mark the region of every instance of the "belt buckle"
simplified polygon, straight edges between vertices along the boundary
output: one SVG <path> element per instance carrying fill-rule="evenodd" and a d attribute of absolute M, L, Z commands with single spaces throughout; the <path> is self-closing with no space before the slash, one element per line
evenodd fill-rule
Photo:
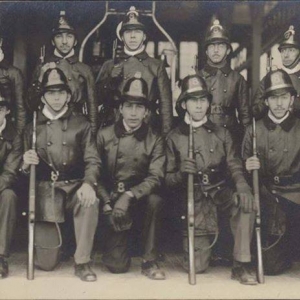
<path fill-rule="evenodd" d="M 208 185 L 210 183 L 209 178 L 209 176 L 207 174 L 203 174 L 202 177 L 202 182 L 204 185 Z"/>
<path fill-rule="evenodd" d="M 275 184 L 279 184 L 280 183 L 280 179 L 279 176 L 274 176 L 274 182 Z"/>
<path fill-rule="evenodd" d="M 55 182 L 58 180 L 59 175 L 59 171 L 51 171 L 51 179 L 54 183 Z"/>
<path fill-rule="evenodd" d="M 124 182 L 118 182 L 117 187 L 117 192 L 120 193 L 124 193 L 125 191 L 125 186 Z"/>

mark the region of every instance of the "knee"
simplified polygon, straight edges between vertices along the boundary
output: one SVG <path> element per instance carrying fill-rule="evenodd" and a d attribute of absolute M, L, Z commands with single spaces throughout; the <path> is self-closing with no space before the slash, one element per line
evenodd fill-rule
<path fill-rule="evenodd" d="M 161 197 L 158 195 L 153 194 L 148 197 L 148 208 L 150 208 L 152 210 L 159 210 L 162 206 L 163 201 L 162 197 Z"/>

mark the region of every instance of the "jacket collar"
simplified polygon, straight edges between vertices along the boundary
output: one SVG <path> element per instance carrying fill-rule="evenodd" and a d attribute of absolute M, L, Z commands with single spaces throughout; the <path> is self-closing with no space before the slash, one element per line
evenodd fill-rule
<path fill-rule="evenodd" d="M 188 136 L 189 134 L 189 125 L 183 121 L 179 124 L 179 126 L 178 127 L 181 133 Z M 216 125 L 214 124 L 208 119 L 206 123 L 201 126 L 203 127 L 207 130 L 209 130 L 214 131 L 216 127 Z"/>
<path fill-rule="evenodd" d="M 146 51 L 144 49 L 144 51 L 134 56 L 135 57 L 139 59 L 144 60 L 148 58 L 149 57 Z M 123 51 L 122 51 L 119 56 L 119 59 L 127 59 L 131 57 L 132 56 L 130 56 Z"/>
<path fill-rule="evenodd" d="M 55 63 L 64 59 L 64 58 L 59 57 L 54 55 L 53 53 L 47 60 L 47 62 L 55 62 Z M 74 55 L 70 57 L 65 59 L 66 60 L 71 64 L 77 63 L 79 61 L 77 56 L 75 55 Z"/>
<path fill-rule="evenodd" d="M 216 75 L 217 71 L 220 69 L 223 73 L 228 75 L 232 70 L 228 62 L 227 62 L 224 67 L 220 68 L 215 67 L 211 66 L 210 65 L 206 63 L 204 67 L 204 71 L 213 76 Z"/>
<path fill-rule="evenodd" d="M 0 68 L 7 69 L 11 66 L 10 65 L 8 61 L 4 58 L 0 63 Z"/>
<path fill-rule="evenodd" d="M 1 136 L 6 140 L 11 141 L 13 140 L 17 133 L 17 132 L 14 126 L 10 120 L 8 118 L 7 121 L 6 126 L 2 132 Z"/>
<path fill-rule="evenodd" d="M 50 120 L 42 113 L 42 110 L 38 111 L 37 121 L 37 125 L 41 125 L 46 123 L 46 122 Z M 57 120 L 64 120 L 69 118 L 70 117 L 72 113 L 72 109 L 70 107 L 65 114 L 60 118 Z"/>
<path fill-rule="evenodd" d="M 145 123 L 143 122 L 140 128 L 133 132 L 133 134 L 137 140 L 141 141 L 145 139 L 148 132 L 149 126 Z M 115 123 L 114 128 L 114 130 L 117 137 L 117 138 L 121 138 L 126 132 L 126 131 L 123 124 L 123 119 L 121 118 Z"/>
<path fill-rule="evenodd" d="M 289 117 L 285 119 L 282 123 L 278 124 L 284 131 L 289 132 L 294 125 L 296 121 L 296 117 L 292 114 L 290 113 Z M 273 130 L 276 128 L 277 124 L 275 124 L 267 115 L 263 118 L 263 122 L 265 126 L 268 130 Z"/>

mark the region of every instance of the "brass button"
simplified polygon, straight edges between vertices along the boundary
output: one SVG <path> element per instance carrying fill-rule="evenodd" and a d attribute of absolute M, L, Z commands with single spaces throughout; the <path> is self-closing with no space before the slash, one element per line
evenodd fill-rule
<path fill-rule="evenodd" d="M 67 79 L 70 81 L 73 79 L 70 77 Z"/>
<path fill-rule="evenodd" d="M 67 180 L 65 180 L 65 183 L 68 184 L 70 182 Z"/>
<path fill-rule="evenodd" d="M 48 142 L 47 145 L 50 146 L 53 144 L 50 142 Z"/>
<path fill-rule="evenodd" d="M 229 75 L 225 74 L 223 75 L 226 77 Z"/>
<path fill-rule="evenodd" d="M 66 166 L 68 164 L 65 162 L 63 162 L 63 165 Z"/>
<path fill-rule="evenodd" d="M 208 150 L 212 153 L 215 151 L 212 149 Z"/>
<path fill-rule="evenodd" d="M 287 152 L 288 152 L 288 149 L 285 149 L 282 151 Z"/>
<path fill-rule="evenodd" d="M 222 126 L 225 128 L 228 126 L 225 124 Z"/>
<path fill-rule="evenodd" d="M 65 146 L 66 144 L 65 140 L 62 144 L 63 145 Z"/>
<path fill-rule="evenodd" d="M 47 125 L 51 125 L 51 121 L 47 121 Z"/>
<path fill-rule="evenodd" d="M 211 91 L 214 91 L 215 89 L 216 88 L 211 88 Z"/>
<path fill-rule="evenodd" d="M 215 169 L 211 169 L 211 172 L 215 172 Z"/>
<path fill-rule="evenodd" d="M 225 94 L 227 91 L 226 89 L 223 90 Z"/>
<path fill-rule="evenodd" d="M 197 173 L 200 175 L 203 173 L 200 171 Z"/>
<path fill-rule="evenodd" d="M 56 64 L 59 64 L 61 62 L 57 61 Z"/>
<path fill-rule="evenodd" d="M 273 193 L 271 194 L 276 194 L 276 191 L 274 190 L 270 191 Z"/>

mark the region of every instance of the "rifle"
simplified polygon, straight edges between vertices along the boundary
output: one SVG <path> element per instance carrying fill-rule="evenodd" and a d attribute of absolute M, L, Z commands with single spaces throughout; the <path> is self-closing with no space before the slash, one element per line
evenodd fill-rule
<path fill-rule="evenodd" d="M 194 285 L 196 284 L 195 258 L 195 249 L 194 234 L 195 230 L 194 225 L 194 174 L 188 174 L 188 180 L 187 203 L 187 208 L 188 214 L 187 218 L 188 232 L 188 237 L 189 259 L 189 284 Z M 188 149 L 188 157 L 193 158 L 194 147 L 193 142 L 193 135 L 192 118 L 190 118 L 189 134 Z"/>
<path fill-rule="evenodd" d="M 258 282 L 262 284 L 263 282 L 264 284 L 264 276 L 263 261 L 262 254 L 261 233 L 261 217 L 260 206 L 259 187 L 259 183 L 258 170 L 253 170 L 252 177 L 253 175 L 253 182 L 254 200 L 256 204 L 257 212 L 256 211 L 255 227 L 256 237 L 257 247 L 258 269 L 257 278 L 258 276 Z M 253 118 L 253 157 L 257 157 L 256 135 L 256 129 L 255 118 Z"/>
<path fill-rule="evenodd" d="M 114 63 L 115 65 L 116 54 L 118 43 L 118 39 L 115 39 L 113 42 L 112 57 Z"/>
<path fill-rule="evenodd" d="M 35 222 L 35 209 L 36 187 L 36 170 L 35 165 L 32 164 L 30 167 L 30 173 L 29 196 L 29 203 L 28 226 L 29 235 L 28 250 L 28 258 L 27 279 L 29 280 L 33 280 L 34 278 L 34 244 Z M 36 115 L 37 113 L 38 112 L 34 111 L 33 116 L 33 124 L 32 145 L 32 149 L 36 151 Z"/>
<path fill-rule="evenodd" d="M 28 225 L 28 255 L 27 278 L 29 280 L 34 280 L 34 261 L 35 227 L 35 211 L 36 189 L 36 170 L 35 165 L 32 164 L 30 167 L 30 172 L 29 195 L 29 202 Z M 32 149 L 36 151 L 36 125 L 37 111 L 36 113 L 37 108 L 34 108 L 33 117 L 33 122 L 32 145 Z M 40 50 L 40 56 L 39 58 L 42 65 L 45 57 L 45 45 L 43 45 Z"/>

